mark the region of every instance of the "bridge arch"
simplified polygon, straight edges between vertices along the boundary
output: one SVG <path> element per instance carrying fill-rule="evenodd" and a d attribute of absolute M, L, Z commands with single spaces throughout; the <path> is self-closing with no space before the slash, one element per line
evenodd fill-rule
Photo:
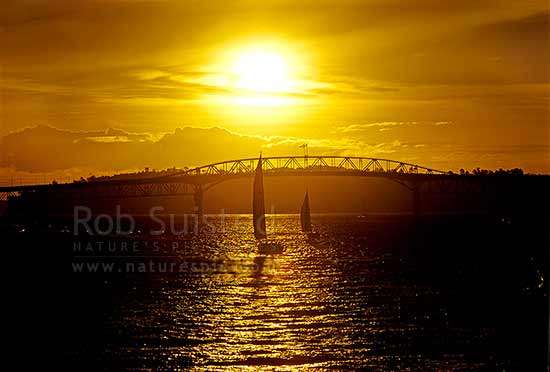
<path fill-rule="evenodd" d="M 236 178 L 252 176 L 260 158 L 245 158 L 218 162 L 159 176 L 144 178 L 117 179 L 49 185 L 32 185 L 0 188 L 0 200 L 6 200 L 11 196 L 16 197 L 22 193 L 39 197 L 42 192 L 62 193 L 64 197 L 84 198 L 82 197 L 99 198 L 192 195 L 202 204 L 202 195 L 210 188 L 224 181 Z M 381 158 L 350 156 L 276 156 L 261 158 L 265 176 L 338 176 L 381 177 L 397 182 L 418 195 L 419 185 L 436 180 L 443 180 L 457 175 L 407 162 Z"/>
<path fill-rule="evenodd" d="M 348 171 L 355 171 L 385 174 L 448 174 L 446 172 L 402 161 L 380 158 L 349 156 L 275 156 L 273 157 L 262 157 L 262 168 L 266 171 L 284 171 L 291 170 L 314 171 L 333 171 L 337 170 Z M 246 158 L 244 159 L 230 160 L 213 163 L 197 167 L 172 174 L 164 177 L 175 177 L 185 175 L 223 175 L 253 172 L 260 158 Z"/>
<path fill-rule="evenodd" d="M 406 162 L 394 160 L 368 157 L 346 156 L 287 156 L 261 157 L 264 176 L 346 176 L 369 177 L 382 177 L 395 182 L 413 192 L 413 209 L 417 212 L 420 196 L 418 182 L 410 177 L 441 176 L 449 173 L 438 170 Z M 252 177 L 261 158 L 247 158 L 245 159 L 230 160 L 204 165 L 166 176 L 166 179 L 172 179 L 193 177 L 204 180 L 195 187 L 195 201 L 198 208 L 202 209 L 202 199 L 204 192 L 225 181 L 243 177 Z"/>

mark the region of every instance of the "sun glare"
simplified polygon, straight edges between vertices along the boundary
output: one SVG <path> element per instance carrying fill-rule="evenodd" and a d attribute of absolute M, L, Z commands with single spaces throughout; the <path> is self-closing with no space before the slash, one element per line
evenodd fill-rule
<path fill-rule="evenodd" d="M 206 80 L 203 76 L 200 81 L 192 81 L 200 84 L 204 84 L 221 88 L 221 92 L 209 94 L 205 102 L 222 104 L 226 112 L 234 107 L 251 109 L 255 111 L 238 111 L 239 115 L 267 116 L 273 114 L 273 110 L 256 110 L 256 108 L 265 108 L 287 106 L 295 106 L 300 103 L 302 98 L 300 94 L 306 84 L 303 79 L 306 64 L 291 47 L 280 42 L 264 41 L 237 45 L 220 51 L 214 62 L 208 69 L 213 72 Z"/>
<path fill-rule="evenodd" d="M 270 52 L 258 50 L 246 53 L 238 57 L 233 66 L 233 71 L 236 76 L 237 80 L 236 84 L 237 88 L 244 89 L 254 92 L 264 93 L 269 92 L 282 92 L 288 89 L 289 84 L 288 77 L 288 67 L 284 58 L 277 54 Z"/>

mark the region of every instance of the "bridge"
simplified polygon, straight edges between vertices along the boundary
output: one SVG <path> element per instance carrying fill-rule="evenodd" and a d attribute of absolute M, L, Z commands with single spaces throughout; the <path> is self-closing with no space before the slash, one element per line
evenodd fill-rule
<path fill-rule="evenodd" d="M 193 196 L 197 213 L 202 214 L 203 195 L 209 189 L 222 182 L 243 177 L 252 177 L 259 158 L 246 158 L 219 162 L 181 171 L 174 172 L 167 175 L 143 178 L 111 179 L 97 181 L 0 187 L 0 200 L 19 199 L 23 198 L 28 201 L 39 200 L 46 198 L 62 198 L 66 200 L 86 200 L 102 198 L 123 198 L 161 196 Z M 386 178 L 402 185 L 414 194 L 414 212 L 418 211 L 420 196 L 424 193 L 452 193 L 473 191 L 484 185 L 477 183 L 467 182 L 469 177 L 433 169 L 414 164 L 394 160 L 366 157 L 338 156 L 282 156 L 261 158 L 265 177 L 284 176 L 342 176 Z"/>

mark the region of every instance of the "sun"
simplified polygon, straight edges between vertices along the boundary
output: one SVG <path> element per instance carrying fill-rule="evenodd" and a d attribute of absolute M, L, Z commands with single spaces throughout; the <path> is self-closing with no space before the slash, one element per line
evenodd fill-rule
<path fill-rule="evenodd" d="M 287 63 L 281 55 L 272 52 L 261 50 L 254 50 L 240 55 L 235 61 L 233 65 L 233 72 L 237 78 L 236 85 L 237 88 L 259 93 L 280 92 L 287 90 L 289 86 L 288 67 Z"/>

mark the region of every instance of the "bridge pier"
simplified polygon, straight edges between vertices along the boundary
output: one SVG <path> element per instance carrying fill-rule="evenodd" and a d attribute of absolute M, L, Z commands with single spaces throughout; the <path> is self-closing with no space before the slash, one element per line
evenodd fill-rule
<path fill-rule="evenodd" d="M 417 183 L 415 183 L 412 188 L 413 194 L 413 215 L 416 217 L 420 215 L 421 211 L 421 198 L 420 185 Z"/>
<path fill-rule="evenodd" d="M 194 210 L 197 215 L 197 230 L 200 231 L 203 221 L 203 195 L 202 184 L 198 184 L 193 186 L 194 192 Z"/>

